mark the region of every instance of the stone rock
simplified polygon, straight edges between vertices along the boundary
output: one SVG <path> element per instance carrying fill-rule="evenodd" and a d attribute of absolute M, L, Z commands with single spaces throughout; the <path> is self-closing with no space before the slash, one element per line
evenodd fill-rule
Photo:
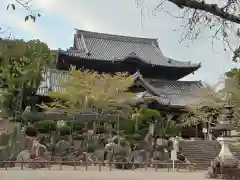
<path fill-rule="evenodd" d="M 13 155 L 9 157 L 9 161 L 11 161 L 11 163 L 8 163 L 8 167 L 15 167 L 15 163 L 14 163 L 17 159 L 17 157 L 14 153 Z"/>
<path fill-rule="evenodd" d="M 52 157 L 50 152 L 44 152 L 44 154 L 40 157 L 42 157 L 47 160 L 50 161 L 51 161 L 51 157 Z"/>
<path fill-rule="evenodd" d="M 160 149 L 162 150 L 155 150 L 153 153 L 153 160 L 157 160 L 164 161 L 169 159 L 169 155 L 167 151 L 166 153 L 164 149 Z"/>
<path fill-rule="evenodd" d="M 41 157 L 37 157 L 33 159 L 29 159 L 28 162 L 27 167 L 30 168 L 36 169 L 39 168 L 47 168 L 49 165 L 45 159 Z"/>
<path fill-rule="evenodd" d="M 55 149 L 55 153 L 59 155 L 63 155 L 67 153 L 71 148 L 70 143 L 64 140 L 61 140 L 57 142 L 56 145 Z"/>
<path fill-rule="evenodd" d="M 146 162 L 147 160 L 147 152 L 145 150 L 142 150 L 138 151 L 134 151 L 133 154 L 134 162 Z"/>
<path fill-rule="evenodd" d="M 28 161 L 28 160 L 30 157 L 30 152 L 27 150 L 23 150 L 25 151 L 21 151 L 17 156 L 16 161 L 19 162 L 24 161 Z M 15 166 L 21 166 L 21 163 L 15 163 Z"/>
<path fill-rule="evenodd" d="M 43 146 L 39 147 L 39 156 L 42 157 L 44 156 L 45 152 L 47 152 L 46 149 L 46 147 L 41 147 Z"/>
<path fill-rule="evenodd" d="M 63 120 L 59 120 L 58 122 L 57 120 L 57 127 L 58 129 L 63 127 L 67 126 L 67 122 Z"/>
<path fill-rule="evenodd" d="M 104 159 L 105 149 L 97 149 L 94 154 L 96 158 L 100 161 L 104 161 Z"/>
<path fill-rule="evenodd" d="M 73 166 L 74 164 L 75 163 L 71 163 L 75 161 L 75 157 L 73 155 L 69 155 L 62 158 L 62 162 L 63 160 L 62 165 L 64 165 Z"/>

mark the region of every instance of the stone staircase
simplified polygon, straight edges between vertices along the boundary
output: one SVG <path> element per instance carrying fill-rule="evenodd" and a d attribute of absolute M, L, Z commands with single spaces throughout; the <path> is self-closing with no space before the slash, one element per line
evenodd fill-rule
<path fill-rule="evenodd" d="M 219 143 L 215 140 L 207 141 L 209 140 L 185 140 L 180 142 L 180 147 L 181 151 L 186 158 L 187 158 L 190 163 L 196 164 L 196 169 L 201 170 L 206 170 L 209 166 L 211 162 L 211 160 L 213 160 L 216 158 L 220 151 L 221 147 Z M 230 149 L 233 154 L 240 160 L 240 145 L 231 145 Z"/>

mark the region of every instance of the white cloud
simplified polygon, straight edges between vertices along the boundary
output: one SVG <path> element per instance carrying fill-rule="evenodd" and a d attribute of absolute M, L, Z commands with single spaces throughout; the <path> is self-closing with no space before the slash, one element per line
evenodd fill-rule
<path fill-rule="evenodd" d="M 207 37 L 202 37 L 188 48 L 182 44 L 178 43 L 182 30 L 180 29 L 174 32 L 173 29 L 180 27 L 180 22 L 163 12 L 158 13 L 157 17 L 152 16 L 152 11 L 160 1 L 158 0 L 145 0 L 146 4 L 143 26 L 141 24 L 141 18 L 140 9 L 136 8 L 135 0 L 53 0 L 32 0 L 33 8 L 39 9 L 43 17 L 38 20 L 41 22 L 47 21 L 49 17 L 53 17 L 62 20 L 57 26 L 65 28 L 64 32 L 69 33 L 69 34 L 60 35 L 50 34 L 47 30 L 48 27 L 39 26 L 38 24 L 26 23 L 15 14 L 10 17 L 2 16 L 0 12 L 0 20 L 8 21 L 8 23 L 15 27 L 19 28 L 29 34 L 42 40 L 55 45 L 50 45 L 56 47 L 59 45 L 51 42 L 55 42 L 51 38 L 56 37 L 61 42 L 65 43 L 65 39 L 69 39 L 73 36 L 72 32 L 73 28 L 77 28 L 82 29 L 101 32 L 121 34 L 133 36 L 139 36 L 159 38 L 159 43 L 162 50 L 165 55 L 182 61 L 202 62 L 203 67 L 193 76 L 191 75 L 185 78 L 190 80 L 201 79 L 211 82 L 217 81 L 220 75 L 221 75 L 230 68 L 237 65 L 231 63 L 231 54 L 223 52 L 221 41 L 216 44 L 217 48 L 217 53 L 212 50 L 211 39 Z M 174 11 L 178 12 L 179 9 L 173 6 L 169 5 L 168 10 Z"/>
<path fill-rule="evenodd" d="M 60 4 L 58 0 L 50 0 L 52 1 L 46 0 L 39 0 L 33 2 L 33 6 L 41 10 L 42 10 L 43 16 L 46 14 L 48 16 L 55 16 L 70 23 L 75 27 L 78 28 L 82 28 L 88 30 L 100 30 L 104 31 L 104 26 L 103 26 L 96 21 L 96 19 L 89 10 L 91 9 L 85 7 L 83 1 L 71 0 L 62 0 Z"/>
<path fill-rule="evenodd" d="M 18 29 L 22 32 L 26 34 L 32 39 L 40 39 L 41 41 L 48 42 L 50 46 L 55 47 L 56 47 L 56 45 L 51 37 L 52 36 L 48 36 L 47 33 L 45 33 L 43 28 L 36 23 L 30 20 L 26 22 L 25 23 L 24 17 L 25 19 L 25 14 L 20 12 L 22 11 L 21 10 L 17 11 L 10 11 L 12 10 L 7 11 L 5 8 L 1 8 L 0 11 L 0 21 L 5 24 L 6 24 L 7 27 L 4 28 L 10 28 L 10 32 L 11 30 L 11 28 Z M 5 7 L 7 6 L 7 2 L 9 1 L 5 1 Z M 12 34 L 13 37 L 16 35 Z"/>

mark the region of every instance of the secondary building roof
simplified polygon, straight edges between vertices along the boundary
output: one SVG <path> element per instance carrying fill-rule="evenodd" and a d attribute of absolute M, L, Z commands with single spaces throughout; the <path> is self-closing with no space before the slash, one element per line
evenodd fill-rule
<path fill-rule="evenodd" d="M 144 79 L 140 73 L 141 72 L 136 72 L 133 76 L 133 84 L 139 85 L 144 87 L 146 91 L 141 93 L 141 97 L 145 97 L 149 98 L 150 97 L 157 101 L 163 105 L 169 105 L 173 106 L 184 107 L 188 104 L 192 103 L 198 99 L 195 89 L 196 90 L 203 87 L 200 81 L 174 81 L 162 80 L 148 79 Z M 37 94 L 42 96 L 46 96 L 48 92 L 52 91 L 56 92 L 63 91 L 60 84 L 66 77 L 67 72 L 56 70 L 50 69 L 43 73 L 44 80 L 41 83 L 37 92 Z"/>
<path fill-rule="evenodd" d="M 203 86 L 201 82 L 202 81 L 175 81 L 156 79 L 144 79 L 139 72 L 135 72 L 134 78 L 135 84 L 142 86 L 147 90 L 138 95 L 144 98 L 152 98 L 158 102 L 163 105 L 175 106 L 180 107 L 184 107 L 199 100 L 199 98 L 197 94 L 199 89 L 204 87 Z"/>

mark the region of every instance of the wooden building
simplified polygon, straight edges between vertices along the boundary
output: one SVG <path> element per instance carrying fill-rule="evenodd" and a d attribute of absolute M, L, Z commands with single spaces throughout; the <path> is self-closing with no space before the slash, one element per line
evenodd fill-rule
<path fill-rule="evenodd" d="M 127 72 L 133 76 L 133 86 L 130 87 L 131 91 L 142 97 L 151 97 L 154 101 L 148 106 L 169 111 L 181 111 L 185 109 L 186 105 L 194 101 L 198 98 L 195 89 L 203 87 L 200 81 L 180 81 L 180 79 L 192 73 L 200 68 L 202 64 L 193 64 L 190 62 L 184 62 L 172 59 L 165 56 L 164 55 L 159 47 L 158 40 L 154 39 L 133 37 L 115 35 L 79 30 L 77 29 L 74 35 L 74 42 L 72 47 L 65 51 L 61 50 L 57 51 L 56 64 L 55 69 L 48 69 L 44 74 L 44 78 L 36 94 L 41 99 L 46 98 L 46 94 L 50 91 L 57 91 L 61 90 L 59 84 L 62 78 L 64 78 L 64 71 L 68 70 L 70 66 L 75 66 L 79 68 L 94 70 L 100 72 L 110 73 L 123 72 Z"/>

